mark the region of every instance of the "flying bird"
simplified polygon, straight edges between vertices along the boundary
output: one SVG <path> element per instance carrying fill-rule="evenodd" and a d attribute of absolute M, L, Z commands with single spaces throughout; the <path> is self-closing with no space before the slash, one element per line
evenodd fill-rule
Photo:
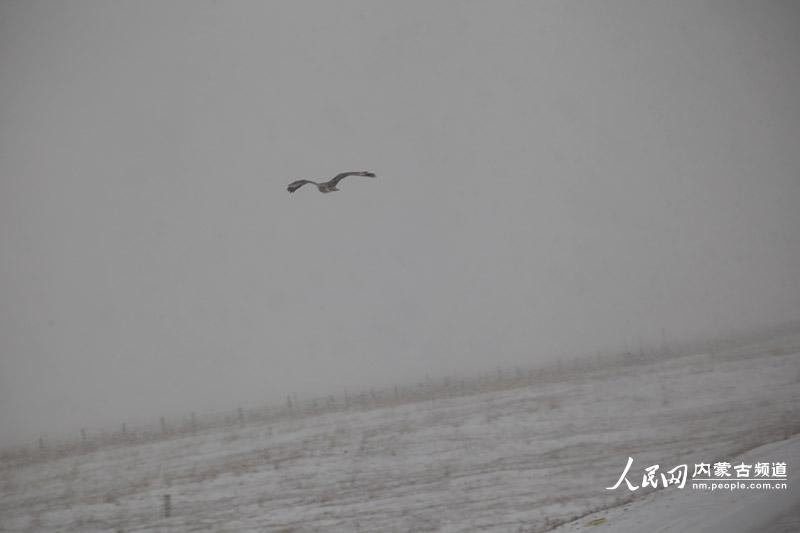
<path fill-rule="evenodd" d="M 338 191 L 337 184 L 344 178 L 350 176 L 376 177 L 375 173 L 367 171 L 358 171 L 354 172 L 344 172 L 337 175 L 327 182 L 322 182 L 320 183 L 309 180 L 303 179 L 292 182 L 288 185 L 287 189 L 291 194 L 301 187 L 306 184 L 314 184 L 321 193 L 328 193 Z"/>

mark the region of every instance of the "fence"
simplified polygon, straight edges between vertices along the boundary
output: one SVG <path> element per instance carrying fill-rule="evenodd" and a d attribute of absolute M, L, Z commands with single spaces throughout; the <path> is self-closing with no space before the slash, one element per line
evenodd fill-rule
<path fill-rule="evenodd" d="M 268 424 L 293 419 L 346 411 L 374 409 L 508 389 L 524 386 L 534 386 L 539 383 L 551 383 L 569 379 L 577 373 L 631 366 L 696 353 L 703 349 L 709 349 L 709 344 L 693 343 L 666 350 L 640 351 L 636 353 L 600 354 L 596 356 L 564 359 L 537 367 L 500 367 L 469 376 L 447 376 L 435 379 L 427 378 L 412 385 L 397 385 L 381 388 L 374 388 L 356 393 L 345 391 L 341 394 L 323 396 L 301 400 L 294 394 L 288 395 L 283 405 L 270 405 L 248 409 L 240 407 L 230 411 L 205 413 L 201 415 L 193 412 L 186 416 L 171 418 L 160 416 L 157 424 L 132 425 L 123 422 L 118 431 L 81 429 L 74 438 L 65 437 L 57 438 L 40 437 L 35 447 L 19 447 L 14 449 L 0 450 L 0 460 L 27 463 L 91 452 L 104 447 L 133 445 L 234 427 L 243 428 L 250 424 Z"/>

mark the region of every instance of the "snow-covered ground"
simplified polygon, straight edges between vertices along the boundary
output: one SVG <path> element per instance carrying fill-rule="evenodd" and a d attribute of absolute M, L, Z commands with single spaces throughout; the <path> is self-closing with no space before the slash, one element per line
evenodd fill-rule
<path fill-rule="evenodd" d="M 616 365 L 569 373 L 560 381 L 367 410 L 350 410 L 218 430 L 137 445 L 111 446 L 87 453 L 22 464 L 5 461 L 0 467 L 0 531 L 455 531 L 545 531 L 561 525 L 560 531 L 698 531 L 733 524 L 740 528 L 796 526 L 798 456 L 800 424 L 800 338 L 794 337 L 719 353 L 668 358 L 648 364 Z M 786 491 L 711 492 L 678 487 L 607 490 L 620 476 L 629 456 L 635 459 L 628 478 L 639 484 L 645 466 L 746 461 L 786 461 L 789 487 Z M 164 517 L 163 500 L 169 494 L 172 516 Z M 755 527 L 744 519 L 758 515 L 760 521 Z"/>
<path fill-rule="evenodd" d="M 583 531 L 597 531 L 591 526 L 598 525 L 611 526 L 599 530 L 608 530 L 618 533 L 638 533 L 645 531 L 655 533 L 678 532 L 733 533 L 796 533 L 800 531 L 800 490 L 791 487 L 797 476 L 787 476 L 787 489 L 730 490 L 722 489 L 714 491 L 671 488 L 650 494 L 629 504 L 594 513 L 555 529 L 553 533 L 563 533 Z M 800 435 L 789 439 L 761 446 L 736 457 L 732 464 L 764 462 L 787 462 L 787 471 L 796 472 L 800 465 Z"/>

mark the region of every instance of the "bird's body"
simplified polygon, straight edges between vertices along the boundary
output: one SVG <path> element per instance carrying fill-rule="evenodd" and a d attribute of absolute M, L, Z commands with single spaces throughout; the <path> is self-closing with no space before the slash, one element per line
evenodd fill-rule
<path fill-rule="evenodd" d="M 306 184 L 314 184 L 321 193 L 328 193 L 338 191 L 337 184 L 344 178 L 350 176 L 377 177 L 373 172 L 365 171 L 358 171 L 356 172 L 348 172 L 340 173 L 330 180 L 326 182 L 317 182 L 305 179 L 297 180 L 288 185 L 287 189 L 291 194 L 301 187 Z"/>

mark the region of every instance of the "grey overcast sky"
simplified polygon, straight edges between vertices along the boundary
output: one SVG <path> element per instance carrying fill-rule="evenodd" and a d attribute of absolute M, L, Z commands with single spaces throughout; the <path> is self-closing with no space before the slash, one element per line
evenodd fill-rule
<path fill-rule="evenodd" d="M 0 3 L 0 443 L 172 413 L 281 401 L 289 391 L 307 396 L 530 362 L 662 340 L 705 337 L 800 318 L 800 5 L 791 1 L 311 1 L 18 1 Z M 293 178 L 326 178 L 342 170 L 374 170 L 379 179 L 349 178 L 338 193 L 323 195 L 307 187 L 290 196 L 284 188 Z"/>

